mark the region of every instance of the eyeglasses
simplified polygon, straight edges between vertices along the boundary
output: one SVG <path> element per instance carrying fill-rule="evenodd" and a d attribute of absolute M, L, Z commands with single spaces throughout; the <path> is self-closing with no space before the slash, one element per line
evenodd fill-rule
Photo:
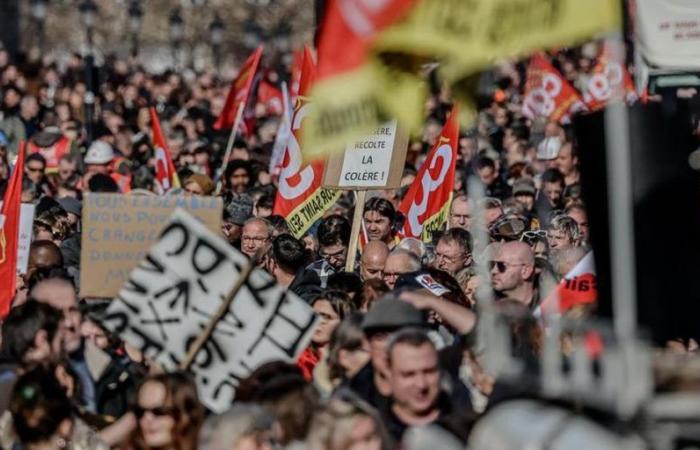
<path fill-rule="evenodd" d="M 521 263 L 518 264 L 514 263 L 510 263 L 503 261 L 495 261 L 491 260 L 493 261 L 489 261 L 489 269 L 492 270 L 495 266 L 499 273 L 504 273 L 507 269 L 508 267 L 515 266 L 523 266 L 527 264 Z"/>
<path fill-rule="evenodd" d="M 525 242 L 531 244 L 536 241 L 540 240 L 544 241 L 547 236 L 547 232 L 544 230 L 535 230 L 533 231 L 525 231 L 522 235 L 520 239 L 521 242 Z"/>
<path fill-rule="evenodd" d="M 29 166 L 27 166 L 27 170 L 30 172 L 36 173 L 37 172 L 43 172 L 44 170 L 44 168 L 33 168 Z"/>
<path fill-rule="evenodd" d="M 147 411 L 153 415 L 159 417 L 172 415 L 174 411 L 173 412 L 173 408 L 165 407 L 144 408 L 138 405 L 132 409 L 135 416 L 139 419 L 143 417 Z"/>
<path fill-rule="evenodd" d="M 451 264 L 455 264 L 469 257 L 469 255 L 467 254 L 459 254 L 454 256 L 450 256 L 446 254 L 440 253 L 436 253 L 436 260 L 443 260 Z"/>
<path fill-rule="evenodd" d="M 252 242 L 258 244 L 262 244 L 266 242 L 270 238 L 266 237 L 246 236 L 245 235 L 241 237 L 242 242 Z"/>

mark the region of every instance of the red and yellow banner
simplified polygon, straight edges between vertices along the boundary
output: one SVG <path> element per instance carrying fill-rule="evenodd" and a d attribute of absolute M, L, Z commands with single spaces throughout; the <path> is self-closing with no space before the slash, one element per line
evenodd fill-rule
<path fill-rule="evenodd" d="M 625 60 L 622 54 L 615 54 L 612 44 L 606 43 L 593 70 L 593 74 L 588 81 L 585 92 L 583 94 L 583 98 L 588 108 L 593 111 L 603 108 L 612 99 L 624 97 L 626 102 L 632 103 L 638 99 L 632 79 L 628 71 L 621 62 Z"/>
<path fill-rule="evenodd" d="M 399 207 L 405 218 L 404 226 L 400 232 L 400 236 L 419 238 L 426 242 L 431 241 L 433 233 L 441 229 L 447 221 L 454 183 L 459 137 L 459 129 L 458 108 L 454 107 L 444 127 L 438 140 L 421 167 L 416 176 L 416 180 L 411 186 Z"/>
<path fill-rule="evenodd" d="M 160 125 L 159 119 L 156 111 L 154 107 L 149 108 L 151 120 L 155 161 L 155 175 L 156 189 L 158 194 L 162 195 L 172 188 L 180 187 L 180 182 L 164 137 Z"/>
<path fill-rule="evenodd" d="M 523 103 L 523 115 L 532 119 L 536 117 L 546 117 L 551 120 L 569 124 L 571 117 L 574 113 L 587 110 L 578 92 L 553 66 L 541 53 L 531 58 L 527 73 L 527 78 Z"/>
<path fill-rule="evenodd" d="M 278 184 L 278 189 L 273 214 L 281 215 L 285 218 L 291 233 L 299 239 L 317 219 L 336 202 L 341 194 L 338 190 L 325 189 L 321 187 L 325 163 L 324 159 L 317 159 L 310 162 L 303 161 L 299 139 L 303 126 L 305 127 L 309 112 L 316 105 L 309 102 L 308 94 L 316 76 L 316 69 L 310 49 L 306 47 L 304 53 L 299 91 L 291 123 L 292 134 L 289 138 L 282 161 Z"/>

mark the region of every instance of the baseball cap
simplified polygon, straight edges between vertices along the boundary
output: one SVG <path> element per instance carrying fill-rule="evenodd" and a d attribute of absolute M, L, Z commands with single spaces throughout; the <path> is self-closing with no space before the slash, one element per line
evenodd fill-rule
<path fill-rule="evenodd" d="M 110 163 L 114 158 L 114 152 L 112 148 L 108 143 L 99 140 L 92 143 L 89 148 L 84 159 L 84 164 L 97 164 L 101 165 Z"/>
<path fill-rule="evenodd" d="M 555 136 L 544 138 L 540 143 L 537 148 L 537 159 L 542 160 L 551 160 L 557 158 L 559 151 L 563 144 L 560 138 Z"/>
<path fill-rule="evenodd" d="M 536 188 L 533 180 L 529 178 L 520 178 L 513 183 L 513 187 L 512 192 L 514 196 L 521 195 L 530 195 L 534 196 L 536 193 Z"/>
<path fill-rule="evenodd" d="M 243 225 L 245 221 L 252 217 L 253 209 L 253 200 L 248 194 L 242 193 L 233 193 L 230 200 L 224 209 L 224 218 L 229 221 L 237 225 Z"/>
<path fill-rule="evenodd" d="M 73 197 L 63 197 L 57 200 L 59 204 L 66 212 L 74 214 L 80 217 L 82 212 L 82 207 L 80 201 Z"/>
<path fill-rule="evenodd" d="M 374 330 L 385 329 L 396 329 L 407 326 L 426 326 L 427 322 L 425 314 L 409 303 L 398 299 L 395 294 L 390 293 L 383 296 L 374 303 L 363 319 L 361 326 L 362 330 L 366 332 Z"/>

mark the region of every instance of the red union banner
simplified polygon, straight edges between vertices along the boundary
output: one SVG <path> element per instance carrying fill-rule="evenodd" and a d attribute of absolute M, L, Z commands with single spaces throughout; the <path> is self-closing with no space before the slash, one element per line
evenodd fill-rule
<path fill-rule="evenodd" d="M 20 221 L 22 179 L 24 172 L 25 150 L 25 143 L 21 140 L 16 163 L 11 175 L 0 209 L 0 287 L 0 318 L 5 318 L 9 312 L 16 291 L 17 271 L 17 255 Z"/>
<path fill-rule="evenodd" d="M 550 294 L 542 301 L 541 310 L 543 314 L 559 314 L 563 313 L 577 305 L 595 304 L 597 300 L 597 293 L 596 276 L 593 253 L 589 252 L 582 260 L 577 263 L 574 267 L 561 281 L 551 294 Z"/>
<path fill-rule="evenodd" d="M 256 50 L 245 62 L 238 75 L 233 81 L 227 96 L 224 107 L 219 117 L 213 127 L 215 129 L 228 129 L 233 127 L 238 109 L 241 104 L 246 105 L 251 89 L 263 52 L 263 47 L 259 46 Z"/>
<path fill-rule="evenodd" d="M 405 215 L 405 223 L 400 233 L 401 237 L 409 237 L 420 238 L 425 241 L 430 241 L 434 232 L 439 230 L 446 222 L 454 184 L 459 135 L 458 109 L 454 107 L 434 147 L 429 154 L 418 172 L 416 178 L 400 205 L 399 210 Z"/>
<path fill-rule="evenodd" d="M 156 189 L 160 195 L 165 193 L 170 189 L 176 187 L 180 187 L 180 182 L 168 149 L 166 142 L 162 133 L 158 117 L 155 108 L 151 107 L 149 109 L 151 120 L 155 161 L 155 172 Z"/>
<path fill-rule="evenodd" d="M 588 108 L 593 111 L 605 107 L 608 101 L 621 93 L 623 94 L 626 102 L 631 103 L 638 99 L 631 76 L 626 69 L 620 62 L 620 58 L 616 58 L 612 46 L 606 43 L 586 87 L 583 98 Z"/>
<path fill-rule="evenodd" d="M 538 117 L 545 117 L 561 123 L 568 123 L 575 112 L 586 111 L 586 107 L 576 89 L 567 82 L 543 55 L 536 55 L 531 60 L 528 68 L 526 85 L 522 111 L 525 116 L 531 119 Z"/>
<path fill-rule="evenodd" d="M 302 162 L 302 151 L 299 144 L 299 139 L 303 123 L 312 106 L 307 96 L 316 76 L 316 69 L 310 49 L 306 47 L 304 53 L 299 91 L 291 123 L 292 134 L 289 138 L 282 160 L 277 193 L 273 213 L 285 217 L 291 233 L 299 239 L 314 222 L 331 206 L 336 202 L 341 193 L 340 191 L 321 188 L 325 163 L 323 159 L 307 163 Z"/>

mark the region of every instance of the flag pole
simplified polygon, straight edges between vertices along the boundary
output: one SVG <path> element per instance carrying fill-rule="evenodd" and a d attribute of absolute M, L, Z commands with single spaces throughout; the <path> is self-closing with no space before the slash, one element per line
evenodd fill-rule
<path fill-rule="evenodd" d="M 345 272 L 353 272 L 355 263 L 359 237 L 362 221 L 363 213 L 367 190 L 357 190 L 356 193 L 356 199 L 351 232 L 351 237 L 348 249 L 348 253 L 346 261 Z"/>
<path fill-rule="evenodd" d="M 180 370 L 187 371 L 192 364 L 197 354 L 210 338 L 215 329 L 217 324 L 221 321 L 228 312 L 232 301 L 244 285 L 248 279 L 253 270 L 256 266 L 258 257 L 254 257 L 249 260 L 247 264 L 240 273 L 238 279 L 226 297 L 224 297 L 216 312 L 211 318 L 202 332 L 198 335 L 196 339 L 188 350 L 184 359 L 180 364 Z"/>
<path fill-rule="evenodd" d="M 242 119 L 245 103 L 241 102 L 239 105 L 234 122 L 233 127 L 229 136 L 224 157 L 220 169 L 221 171 L 221 175 L 218 180 L 215 195 L 219 195 L 221 191 L 223 183 L 221 177 L 222 177 L 231 154 L 237 133 L 238 128 Z"/>

